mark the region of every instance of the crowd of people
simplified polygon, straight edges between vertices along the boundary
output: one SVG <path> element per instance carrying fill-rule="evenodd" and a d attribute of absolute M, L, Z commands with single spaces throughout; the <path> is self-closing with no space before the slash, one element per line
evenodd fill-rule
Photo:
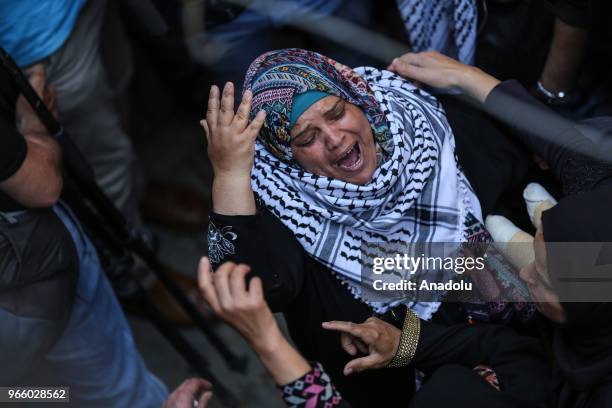
<path fill-rule="evenodd" d="M 612 406 L 612 53 L 608 3 L 596 0 L 439 0 L 355 1 L 285 0 L 149 2 L 119 2 L 108 0 L 0 1 L 0 46 L 13 58 L 45 105 L 70 135 L 93 169 L 96 182 L 129 222 L 155 242 L 147 222 L 206 231 L 208 248 L 197 267 L 197 280 L 174 272 L 169 274 L 208 319 L 213 313 L 246 340 L 278 387 L 282 401 L 290 407 L 406 406 L 596 408 Z M 67 185 L 72 183 L 60 145 L 4 69 L 0 76 L 0 364 L 0 386 L 37 386 L 50 379 L 69 388 L 72 404 L 88 407 L 205 407 L 216 394 L 210 378 L 191 378 L 172 391 L 150 371 L 135 344 L 124 310 L 133 310 L 105 275 L 105 252 L 72 205 Z M 177 91 L 203 100 L 202 159 L 208 158 L 212 171 L 209 200 L 182 186 L 144 180 L 124 121 L 130 110 L 120 103 L 136 68 L 131 44 L 145 42 L 153 62 L 177 42 L 181 51 L 159 65 L 167 81 L 207 84 L 205 93 L 191 84 Z M 475 284 L 474 295 L 466 299 L 447 292 L 371 296 L 366 260 L 373 249 L 459 243 L 463 254 L 485 251 L 486 270 L 455 278 Z M 189 319 L 143 265 L 136 262 L 129 274 L 142 282 L 155 305 L 177 325 L 190 325 Z M 412 277 L 441 283 L 447 275 L 424 269 Z M 386 47 L 362 43 L 364 29 Z M 273 313 L 283 313 L 289 334 L 281 330 Z"/>

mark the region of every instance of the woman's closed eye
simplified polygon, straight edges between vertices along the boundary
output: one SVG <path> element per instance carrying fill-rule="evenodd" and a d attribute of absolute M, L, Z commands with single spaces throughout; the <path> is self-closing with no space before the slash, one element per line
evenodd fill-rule
<path fill-rule="evenodd" d="M 325 115 L 327 116 L 329 120 L 336 121 L 341 119 L 345 114 L 346 110 L 344 101 L 340 101 L 342 102 L 336 104 L 332 110 L 327 114 Z"/>
<path fill-rule="evenodd" d="M 317 133 L 315 129 L 310 129 L 308 130 L 300 133 L 294 140 L 294 145 L 297 147 L 307 147 L 313 144 L 314 141 Z"/>

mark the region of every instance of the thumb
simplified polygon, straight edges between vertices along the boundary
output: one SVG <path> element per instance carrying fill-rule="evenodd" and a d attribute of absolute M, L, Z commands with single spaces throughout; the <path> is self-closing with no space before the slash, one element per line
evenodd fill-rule
<path fill-rule="evenodd" d="M 363 371 L 369 369 L 373 369 L 378 368 L 381 362 L 381 358 L 375 354 L 370 354 L 370 355 L 363 357 L 355 359 L 346 364 L 344 368 L 343 372 L 346 376 Z"/>

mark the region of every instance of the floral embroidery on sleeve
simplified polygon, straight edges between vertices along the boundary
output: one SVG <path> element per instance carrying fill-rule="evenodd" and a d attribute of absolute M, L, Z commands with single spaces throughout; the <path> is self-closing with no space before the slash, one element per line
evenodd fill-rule
<path fill-rule="evenodd" d="M 235 245 L 231 242 L 236 240 L 237 234 L 231 231 L 232 226 L 224 226 L 219 228 L 211 221 L 209 223 L 207 236 L 208 244 L 208 255 L 212 263 L 216 264 L 220 263 L 225 256 L 229 254 L 235 254 Z"/>

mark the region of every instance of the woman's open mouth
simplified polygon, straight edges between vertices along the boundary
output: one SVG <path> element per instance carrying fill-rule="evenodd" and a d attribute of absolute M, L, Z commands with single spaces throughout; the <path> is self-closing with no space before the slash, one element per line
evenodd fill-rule
<path fill-rule="evenodd" d="M 354 171 L 360 168 L 363 161 L 360 148 L 358 143 L 356 143 L 346 151 L 339 159 L 334 162 L 335 165 L 347 171 Z"/>

